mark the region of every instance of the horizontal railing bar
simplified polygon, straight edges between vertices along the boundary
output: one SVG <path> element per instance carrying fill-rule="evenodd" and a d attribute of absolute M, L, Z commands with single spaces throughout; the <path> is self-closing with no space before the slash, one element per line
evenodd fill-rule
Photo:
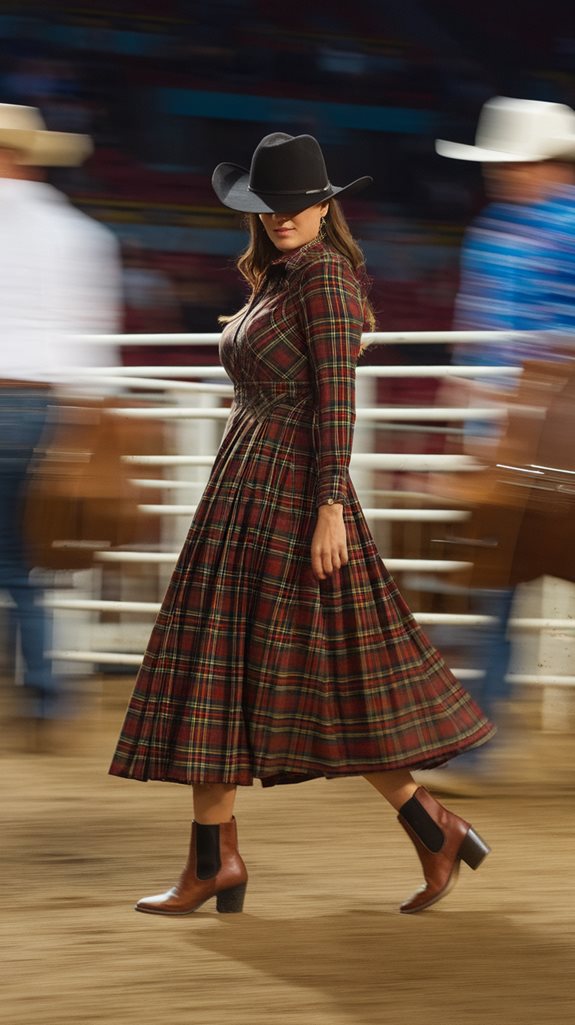
<path fill-rule="evenodd" d="M 496 620 L 495 617 L 484 615 L 464 613 L 441 613 L 419 612 L 413 614 L 419 624 L 423 626 L 448 625 L 454 626 L 465 625 L 482 626 L 495 624 Z"/>
<path fill-rule="evenodd" d="M 458 522 L 469 518 L 469 512 L 462 510 L 385 509 L 375 508 L 366 508 L 362 511 L 367 519 L 395 522 Z M 138 508 L 143 513 L 150 515 L 183 516 L 193 516 L 197 510 L 197 505 L 153 504 L 140 504 Z"/>
<path fill-rule="evenodd" d="M 98 383 L 109 385 L 122 385 L 147 390 L 157 390 L 161 389 L 181 392 L 208 393 L 228 396 L 234 393 L 233 384 L 223 384 L 205 381 L 200 382 L 166 378 L 117 374 L 97 374 Z M 95 375 L 91 375 L 89 380 L 93 381 Z"/>
<path fill-rule="evenodd" d="M 358 366 L 356 371 L 358 378 L 379 377 L 385 378 L 410 377 L 416 378 L 441 377 L 510 377 L 521 376 L 522 367 L 483 366 L 448 364 L 432 365 L 380 365 Z M 208 378 L 217 377 L 228 378 L 227 372 L 221 364 L 209 365 L 194 365 L 188 364 L 181 366 L 163 365 L 137 366 L 137 377 L 163 379 L 163 375 L 169 375 L 170 380 L 182 378 Z M 133 377 L 136 369 L 132 366 L 118 366 L 105 368 L 92 367 L 83 368 L 75 373 L 91 377 Z"/>
<path fill-rule="evenodd" d="M 507 674 L 506 679 L 510 684 L 529 685 L 553 686 L 560 687 L 571 687 L 575 686 L 575 676 L 563 675 L 542 675 L 517 673 L 519 674 Z"/>
<path fill-rule="evenodd" d="M 162 489 L 169 491 L 178 490 L 185 490 L 191 488 L 199 487 L 204 488 L 206 484 L 205 480 L 194 481 L 164 478 L 155 479 L 141 478 L 131 478 L 131 483 L 139 488 L 155 490 Z"/>
<path fill-rule="evenodd" d="M 132 665 L 136 667 L 140 666 L 143 658 L 143 654 L 122 653 L 91 651 L 77 651 L 58 649 L 47 652 L 52 659 L 60 661 L 81 662 L 85 662 L 115 665 Z"/>
<path fill-rule="evenodd" d="M 428 422 L 424 427 L 420 424 L 414 427 L 414 423 L 404 422 L 406 423 L 375 422 L 373 430 L 385 432 L 385 435 L 394 434 L 413 434 L 415 428 L 419 433 L 425 432 L 426 436 L 435 435 L 444 438 L 456 438 L 465 437 L 466 432 L 463 426 L 457 427 L 452 425 L 442 424 L 438 426 L 431 426 Z"/>
<path fill-rule="evenodd" d="M 130 482 L 136 486 L 153 490 L 159 489 L 172 490 L 185 490 L 191 488 L 205 488 L 206 484 L 205 479 L 193 480 L 188 478 L 184 479 L 167 477 L 149 478 L 140 478 L 132 477 Z M 395 502 L 403 498 L 414 501 L 429 502 L 432 497 L 429 493 L 407 490 L 386 490 L 379 487 L 367 487 L 362 486 L 362 493 L 376 496 L 382 499 L 391 499 Z"/>
<path fill-rule="evenodd" d="M 477 342 L 497 343 L 501 341 L 520 340 L 527 341 L 531 339 L 541 341 L 542 333 L 537 331 L 497 331 L 479 330 L 475 331 L 463 330 L 434 330 L 430 331 L 418 331 L 364 332 L 362 336 L 363 345 L 384 344 L 432 344 L 440 342 L 463 344 L 473 344 Z"/>
<path fill-rule="evenodd" d="M 206 488 L 206 483 L 205 479 L 196 480 L 173 478 L 135 478 L 130 478 L 132 484 L 143 489 L 173 491 L 184 491 L 191 488 Z M 423 498 L 427 503 L 430 499 L 430 495 L 422 495 L 418 492 L 398 492 L 388 496 L 396 500 L 400 494 L 413 499 L 418 499 Z M 382 497 L 382 492 L 380 488 L 376 487 L 364 487 L 363 484 L 361 490 L 364 495 L 368 494 Z"/>
<path fill-rule="evenodd" d="M 64 649 L 57 649 L 48 652 L 49 656 L 55 660 L 75 662 L 85 662 L 114 665 L 130 665 L 138 668 L 142 664 L 143 654 L 99 651 L 75 651 Z M 523 674 L 510 674 L 506 678 L 511 684 L 565 687 L 575 687 L 575 676 Z M 453 668 L 452 672 L 460 681 L 475 679 L 482 675 L 479 671 L 463 668 Z"/>
<path fill-rule="evenodd" d="M 125 455 L 121 457 L 123 461 L 134 465 L 159 467 L 162 466 L 168 467 L 185 466 L 211 466 L 216 458 L 212 453 L 205 455 Z"/>
<path fill-rule="evenodd" d="M 146 602 L 100 599 L 82 599 L 47 597 L 43 603 L 50 608 L 72 611 L 97 611 L 140 612 L 157 614 L 161 607 L 161 602 Z M 441 613 L 417 612 L 413 616 L 421 626 L 441 625 L 460 626 L 480 626 L 491 625 L 497 621 L 495 617 L 470 613 Z M 556 633 L 572 633 L 575 629 L 575 620 L 544 617 L 513 617 L 509 624 L 513 630 L 540 631 L 548 631 Z M 389 560 L 386 564 L 389 569 L 393 560 Z"/>
<path fill-rule="evenodd" d="M 227 372 L 221 364 L 206 365 L 189 363 L 184 365 L 140 365 L 136 367 L 132 365 L 123 366 L 119 365 L 106 367 L 86 367 L 74 372 L 91 378 L 110 375 L 123 377 L 138 374 L 136 376 L 161 378 L 164 374 L 171 379 L 190 378 L 209 378 L 216 377 L 229 379 Z"/>
<path fill-rule="evenodd" d="M 372 377 L 395 378 L 463 377 L 467 378 L 480 377 L 516 377 L 521 376 L 522 367 L 485 366 L 448 364 L 450 365 L 398 365 L 376 366 L 359 366 L 356 371 L 357 377 Z"/>
<path fill-rule="evenodd" d="M 575 628 L 575 619 L 568 618 L 558 619 L 560 618 L 526 617 L 522 617 L 511 620 L 511 624 L 515 629 L 528 630 L 550 630 L 556 632 L 572 632 Z"/>
<path fill-rule="evenodd" d="M 402 470 L 455 471 L 474 471 L 480 468 L 479 464 L 469 457 L 464 455 L 401 453 L 356 453 L 351 456 L 351 467 L 398 471 Z M 215 457 L 211 455 L 127 455 L 122 457 L 124 461 L 135 465 L 160 467 L 193 466 L 212 466 Z"/>
<path fill-rule="evenodd" d="M 463 570 L 469 568 L 472 564 L 468 562 L 451 560 L 389 558 L 385 560 L 385 565 L 391 572 L 406 571 L 437 572 L 446 572 Z M 96 554 L 97 561 L 115 562 L 119 563 L 158 564 L 174 565 L 179 556 L 179 551 L 165 552 L 125 551 L 112 551 L 108 550 Z"/>
<path fill-rule="evenodd" d="M 101 562 L 150 564 L 167 564 L 171 565 L 175 564 L 180 553 L 178 552 L 151 552 L 139 551 L 103 550 L 95 553 L 94 557 L 96 561 Z"/>
<path fill-rule="evenodd" d="M 485 420 L 493 420 L 504 419 L 507 415 L 506 409 L 498 407 L 405 407 L 392 405 L 384 407 L 358 407 L 356 411 L 357 420 L 396 421 L 461 421 L 470 419 Z"/>
<path fill-rule="evenodd" d="M 169 345 L 178 346 L 182 345 L 193 346 L 219 345 L 221 333 L 154 333 L 82 334 L 77 338 L 80 343 L 92 345 L 109 345 L 113 343 L 128 347 L 135 346 L 156 346 Z"/>
<path fill-rule="evenodd" d="M 434 613 L 423 612 L 414 614 L 417 620 L 421 625 L 429 626 L 434 625 L 488 625 L 497 622 L 495 617 L 466 614 Z M 543 630 L 561 633 L 575 631 L 575 619 L 564 619 L 544 617 L 515 617 L 510 620 L 510 626 L 516 630 Z"/>
<path fill-rule="evenodd" d="M 356 420 L 381 421 L 462 421 L 471 419 L 482 420 L 492 420 L 503 419 L 507 414 L 504 408 L 496 407 L 415 407 L 388 406 L 384 407 L 358 407 L 356 411 Z M 230 409 L 226 407 L 148 406 L 139 408 L 127 407 L 118 407 L 110 411 L 116 415 L 136 419 L 199 419 L 226 420 L 230 414 Z"/>
<path fill-rule="evenodd" d="M 515 331 L 441 331 L 367 332 L 362 335 L 363 345 L 384 344 L 432 344 L 438 342 L 472 344 L 476 342 L 490 342 L 507 341 L 519 338 L 524 340 L 533 339 L 541 340 L 541 332 Z M 204 333 L 85 334 L 78 337 L 80 343 L 109 345 L 113 342 L 124 346 L 171 345 L 199 346 L 212 345 L 219 345 L 221 333 Z"/>
<path fill-rule="evenodd" d="M 130 478 L 132 484 L 143 489 L 154 490 L 177 491 L 185 491 L 191 488 L 205 489 L 206 485 L 205 479 L 196 480 L 172 478 Z M 429 501 L 430 495 L 422 495 L 418 492 L 398 492 L 388 496 L 396 500 L 400 494 L 409 497 L 407 498 L 418 499 L 423 498 L 424 501 Z M 362 486 L 362 494 L 374 495 L 384 497 L 385 493 L 382 493 L 381 489 L 376 487 L 368 488 Z"/>
<path fill-rule="evenodd" d="M 157 614 L 161 606 L 161 602 L 150 602 L 103 599 L 60 598 L 49 595 L 44 600 L 44 604 L 50 608 L 70 611 L 137 612 Z M 414 615 L 419 624 L 425 626 L 443 625 L 460 626 L 480 626 L 494 624 L 495 617 L 466 613 L 457 614 L 447 613 L 416 612 Z M 575 629 L 575 618 L 523 617 L 511 618 L 509 626 L 514 630 L 527 631 L 544 631 L 556 633 L 572 633 Z M 98 552 L 98 562 L 129 562 L 174 564 L 179 554 L 175 552 L 156 553 L 150 552 Z M 414 560 L 390 559 L 385 561 L 386 568 L 395 571 L 401 569 L 426 568 L 435 570 L 466 568 L 469 564 L 438 560 Z M 12 603 L 8 600 L 3 600 L 0 607 L 10 607 Z"/>
<path fill-rule="evenodd" d="M 164 406 L 149 406 L 137 408 L 129 407 L 117 407 L 109 410 L 114 415 L 132 419 L 148 420 L 155 419 L 192 419 L 227 420 L 230 414 L 230 407 L 209 407 L 205 406 L 193 407 L 166 405 Z"/>
<path fill-rule="evenodd" d="M 72 611 L 111 611 L 157 613 L 161 607 L 159 602 L 140 602 L 104 599 L 89 599 L 57 598 L 47 597 L 43 603 L 49 608 Z"/>

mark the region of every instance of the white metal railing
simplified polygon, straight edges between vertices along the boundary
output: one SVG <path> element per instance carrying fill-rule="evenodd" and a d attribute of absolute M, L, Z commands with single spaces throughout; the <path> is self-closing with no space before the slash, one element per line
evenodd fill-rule
<path fill-rule="evenodd" d="M 87 378 L 112 387 L 162 392 L 173 397 L 188 393 L 226 400 L 234 393 L 222 366 L 185 365 L 177 366 L 106 367 L 83 370 Z M 497 420 L 504 416 L 506 411 L 492 407 L 378 407 L 358 405 L 357 423 L 414 423 L 420 431 L 422 424 L 463 422 L 468 419 Z M 433 454 L 353 452 L 352 469 L 398 472 L 468 472 L 479 465 L 467 456 Z M 358 382 L 382 378 L 517 378 L 520 367 L 436 365 L 359 366 L 357 373 Z M 364 344 L 402 345 L 447 342 L 467 345 L 483 341 L 511 340 L 511 332 L 381 332 L 364 335 Z M 229 416 L 229 407 L 169 404 L 123 409 L 121 414 L 136 418 L 156 418 L 179 421 L 223 421 Z M 208 334 L 87 336 L 83 339 L 93 344 L 118 344 L 126 346 L 195 346 L 218 345 L 219 334 Z M 112 612 L 155 616 L 160 603 L 53 597 L 48 601 L 54 609 L 89 613 Z M 468 513 L 457 509 L 401 509 L 364 507 L 367 519 L 389 522 L 453 522 L 465 519 Z M 192 455 L 170 454 L 123 457 L 134 466 L 180 469 L 184 467 L 207 468 L 213 463 L 213 453 Z M 177 551 L 101 551 L 97 557 L 98 564 L 121 564 L 137 563 L 170 567 L 177 559 Z M 132 652 L 74 650 L 56 649 L 53 657 L 72 662 L 138 665 L 142 655 Z M 466 564 L 453 560 L 385 559 L 390 572 L 437 572 L 463 568 Z M 511 624 L 516 630 L 573 633 L 575 620 L 526 617 L 515 617 Z M 420 625 L 476 626 L 490 621 L 489 617 L 419 612 L 416 617 Z M 188 502 L 141 504 L 141 511 L 163 517 L 193 516 L 196 506 Z M 522 674 L 513 675 L 516 682 L 563 686 L 575 686 L 575 676 Z M 143 487 L 161 486 L 170 492 L 203 485 L 201 481 L 138 480 Z M 455 670 L 462 680 L 474 678 L 476 670 Z M 530 334 L 541 342 L 541 334 Z M 524 339 L 528 333 L 516 333 Z"/>
<path fill-rule="evenodd" d="M 445 421 L 461 421 L 466 419 L 489 420 L 505 419 L 506 411 L 492 407 L 390 407 L 386 408 L 372 407 L 357 407 L 357 420 L 397 422 L 408 421 L 428 422 Z M 203 419 L 228 420 L 229 408 L 214 408 L 207 414 L 205 406 L 179 406 L 174 408 L 150 406 L 146 408 L 125 408 L 119 407 L 114 411 L 117 415 L 135 419 Z M 208 392 L 213 390 L 209 387 L 204 390 Z"/>
<path fill-rule="evenodd" d="M 363 332 L 362 343 L 367 346 L 375 344 L 435 344 L 439 342 L 447 342 L 461 344 L 473 344 L 479 342 L 494 343 L 498 341 L 508 342 L 512 339 L 533 340 L 541 341 L 542 332 L 512 331 L 441 331 L 377 332 Z M 217 346 L 220 339 L 220 333 L 205 333 L 176 333 L 172 334 L 158 333 L 124 334 L 87 334 L 80 336 L 79 342 L 91 345 L 112 344 L 127 346 Z"/>
<path fill-rule="evenodd" d="M 458 455 L 392 453 L 353 453 L 351 460 L 351 468 L 376 469 L 399 471 L 470 471 L 476 469 L 478 464 L 467 456 Z M 161 455 L 157 456 L 139 455 L 124 457 L 129 461 L 142 466 L 170 467 L 185 466 L 205 467 L 213 465 L 213 456 L 181 455 Z"/>
<path fill-rule="evenodd" d="M 465 511 L 455 510 L 421 510 L 365 508 L 364 513 L 367 519 L 391 522 L 453 522 L 465 520 L 468 515 Z M 182 516 L 189 517 L 194 515 L 197 507 L 196 505 L 142 504 L 138 507 L 143 513 L 161 516 Z"/>

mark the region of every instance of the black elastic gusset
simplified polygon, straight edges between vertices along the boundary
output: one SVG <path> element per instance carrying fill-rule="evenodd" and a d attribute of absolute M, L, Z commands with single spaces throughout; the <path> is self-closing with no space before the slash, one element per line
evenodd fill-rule
<path fill-rule="evenodd" d="M 213 878 L 219 871 L 221 867 L 219 835 L 220 825 L 201 824 L 196 822 L 196 873 L 198 878 L 203 880 Z"/>
<path fill-rule="evenodd" d="M 399 813 L 408 823 L 428 849 L 434 853 L 440 852 L 445 839 L 443 832 L 420 803 L 414 794 L 400 809 Z"/>

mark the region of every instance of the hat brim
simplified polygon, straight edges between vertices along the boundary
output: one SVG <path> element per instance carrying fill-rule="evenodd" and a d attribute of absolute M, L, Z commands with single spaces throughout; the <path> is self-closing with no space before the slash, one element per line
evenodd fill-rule
<path fill-rule="evenodd" d="M 216 195 L 222 204 L 235 211 L 245 213 L 295 213 L 347 193 L 358 191 L 372 183 L 373 179 L 369 176 L 364 176 L 342 187 L 331 185 L 323 192 L 292 195 L 286 194 L 279 195 L 253 192 L 249 188 L 249 171 L 237 165 L 229 163 L 221 163 L 215 169 L 212 176 L 212 186 Z"/>
<path fill-rule="evenodd" d="M 5 146 L 19 151 L 19 163 L 28 166 L 80 166 L 93 152 L 93 145 L 89 136 L 73 133 L 68 133 L 39 130 L 38 131 L 7 128 L 0 128 L 0 147 Z"/>
<path fill-rule="evenodd" d="M 435 140 L 435 150 L 441 156 L 453 159 L 486 163 L 535 163 L 551 159 L 575 160 L 575 141 L 569 138 L 556 141 L 556 152 L 539 153 L 512 153 L 489 148 L 463 144 L 440 139 Z"/>

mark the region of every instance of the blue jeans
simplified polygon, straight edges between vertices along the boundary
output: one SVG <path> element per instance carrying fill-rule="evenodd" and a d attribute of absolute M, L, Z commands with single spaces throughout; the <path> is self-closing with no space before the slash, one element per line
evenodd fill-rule
<path fill-rule="evenodd" d="M 431 630 L 430 636 L 440 649 L 443 645 L 451 651 L 450 659 L 458 659 L 456 652 L 463 650 L 463 663 L 481 672 L 481 678 L 463 681 L 463 686 L 469 692 L 486 716 L 497 724 L 498 706 L 511 697 L 511 686 L 506 678 L 509 671 L 511 658 L 511 643 L 508 637 L 508 627 L 515 592 L 513 588 L 479 589 L 471 592 L 470 610 L 473 614 L 493 617 L 494 623 L 456 630 Z M 457 758 L 456 769 L 466 767 L 472 769 L 490 745 L 465 752 Z"/>
<path fill-rule="evenodd" d="M 30 714 L 37 717 L 52 717 L 57 714 L 58 688 L 47 652 L 51 645 L 51 616 L 42 604 L 43 592 L 31 579 L 22 524 L 25 492 L 30 464 L 45 425 L 50 396 L 47 390 L 0 386 L 0 588 L 9 594 L 14 606 L 11 620 L 19 634 L 24 668 L 23 681 Z"/>
<path fill-rule="evenodd" d="M 511 643 L 508 637 L 508 627 L 514 595 L 513 588 L 476 590 L 472 595 L 472 611 L 477 614 L 494 617 L 495 622 L 475 629 L 471 648 L 475 667 L 483 671 L 483 678 L 471 682 L 467 688 L 487 716 L 493 719 L 497 704 L 509 699 L 511 692 L 511 687 L 506 678 L 508 673 L 511 659 Z"/>

